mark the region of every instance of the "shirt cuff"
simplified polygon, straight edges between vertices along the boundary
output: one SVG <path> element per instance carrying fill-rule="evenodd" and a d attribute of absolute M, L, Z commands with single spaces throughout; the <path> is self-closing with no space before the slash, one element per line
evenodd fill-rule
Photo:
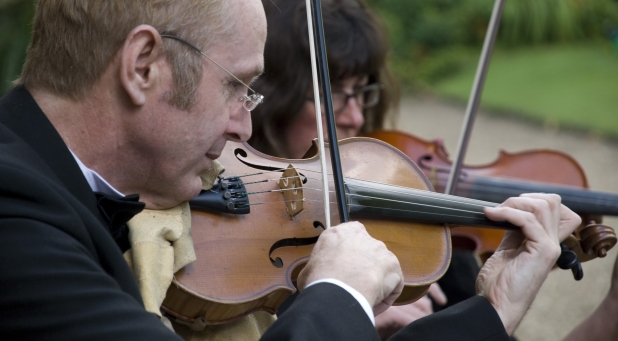
<path fill-rule="evenodd" d="M 305 287 L 306 288 L 319 283 L 330 283 L 338 286 L 345 290 L 353 296 L 359 303 L 375 327 L 375 320 L 372 308 L 367 299 L 360 293 L 356 290 L 350 286 L 339 280 L 330 278 L 322 279 L 312 282 Z"/>

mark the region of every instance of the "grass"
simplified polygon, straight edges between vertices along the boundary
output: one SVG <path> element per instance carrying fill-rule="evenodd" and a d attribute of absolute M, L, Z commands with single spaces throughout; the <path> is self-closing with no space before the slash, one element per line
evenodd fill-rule
<path fill-rule="evenodd" d="M 598 42 L 578 45 L 548 46 L 510 50 L 496 48 L 492 58 L 482 98 L 481 107 L 499 112 L 506 112 L 530 119 L 556 127 L 574 128 L 605 137 L 618 138 L 618 49 L 609 43 Z M 459 73 L 436 84 L 432 89 L 442 96 L 467 102 L 473 81 L 478 60 L 470 59 Z"/>

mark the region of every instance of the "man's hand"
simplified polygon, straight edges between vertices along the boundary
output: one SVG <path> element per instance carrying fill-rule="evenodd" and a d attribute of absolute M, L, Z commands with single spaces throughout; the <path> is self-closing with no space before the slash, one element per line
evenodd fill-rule
<path fill-rule="evenodd" d="M 508 231 L 498 249 L 482 268 L 477 279 L 477 292 L 487 298 L 497 311 L 508 333 L 512 334 L 534 299 L 561 252 L 559 242 L 565 239 L 581 223 L 581 218 L 561 203 L 560 196 L 552 194 L 523 194 L 519 197 L 511 198 L 495 208 L 486 208 L 485 212 L 488 218 L 497 221 L 508 221 L 520 227 L 521 231 Z"/>
<path fill-rule="evenodd" d="M 385 340 L 405 326 L 418 319 L 424 317 L 433 313 L 432 302 L 430 297 L 440 305 L 445 305 L 447 302 L 447 298 L 437 283 L 433 283 L 430 287 L 428 293 L 417 301 L 406 305 L 398 306 L 393 306 L 375 317 L 376 323 L 376 328 L 381 338 Z"/>
<path fill-rule="evenodd" d="M 351 222 L 332 227 L 323 232 L 314 247 L 309 261 L 298 277 L 298 286 L 301 291 L 307 285 L 317 280 L 329 278 L 342 281 L 362 294 L 373 308 L 376 315 L 390 307 L 403 290 L 403 277 L 399 262 L 395 255 L 387 249 L 384 243 L 373 238 L 369 235 L 363 225 L 357 222 Z"/>

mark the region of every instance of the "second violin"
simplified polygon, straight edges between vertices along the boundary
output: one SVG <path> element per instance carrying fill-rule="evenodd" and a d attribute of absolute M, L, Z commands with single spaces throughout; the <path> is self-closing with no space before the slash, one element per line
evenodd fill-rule
<path fill-rule="evenodd" d="M 464 166 L 454 194 L 460 196 L 499 203 L 510 197 L 533 192 L 555 193 L 561 195 L 563 204 L 582 216 L 582 225 L 577 231 L 577 237 L 582 241 L 581 246 L 567 239 L 568 246 L 576 251 L 582 260 L 605 256 L 607 251 L 616 243 L 616 234 L 612 228 L 601 224 L 603 215 L 618 216 L 618 194 L 605 192 L 588 190 L 588 184 L 584 171 L 577 161 L 565 153 L 553 150 L 541 149 L 514 153 L 501 151 L 497 160 L 487 165 Z M 382 140 L 399 149 L 414 161 L 425 174 L 438 192 L 444 192 L 451 165 L 448 152 L 441 140 L 427 141 L 400 131 L 378 130 L 367 136 Z M 473 249 L 485 260 L 493 253 L 502 239 L 504 231 L 461 227 L 452 231 L 454 247 Z"/>

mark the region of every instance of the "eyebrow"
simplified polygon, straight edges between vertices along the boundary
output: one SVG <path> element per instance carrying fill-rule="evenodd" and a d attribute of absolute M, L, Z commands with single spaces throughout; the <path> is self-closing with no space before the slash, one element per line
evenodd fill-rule
<path fill-rule="evenodd" d="M 255 79 L 263 74 L 264 74 L 264 70 L 263 66 L 259 66 L 254 69 L 249 71 L 242 72 L 242 71 L 235 75 L 240 78 L 245 78 L 251 76 L 252 76 L 253 79 Z"/>

